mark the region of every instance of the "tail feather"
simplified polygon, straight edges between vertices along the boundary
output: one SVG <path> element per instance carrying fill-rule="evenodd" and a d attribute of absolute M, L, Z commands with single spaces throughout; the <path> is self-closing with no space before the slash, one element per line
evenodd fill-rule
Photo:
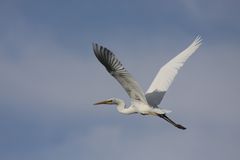
<path fill-rule="evenodd" d="M 171 113 L 173 111 L 165 109 L 162 109 L 160 110 L 167 114 Z"/>
<path fill-rule="evenodd" d="M 168 117 L 167 118 L 166 114 L 158 114 L 158 116 L 162 118 L 176 127 L 180 129 L 186 130 L 185 129 L 187 128 L 179 124 L 177 124 Z"/>

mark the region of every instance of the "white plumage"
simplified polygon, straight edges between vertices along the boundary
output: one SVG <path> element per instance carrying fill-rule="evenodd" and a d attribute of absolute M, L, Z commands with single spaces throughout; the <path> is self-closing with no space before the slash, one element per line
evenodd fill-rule
<path fill-rule="evenodd" d="M 143 115 L 151 115 L 158 116 L 164 119 L 172 124 L 176 127 L 182 129 L 187 129 L 181 125 L 174 122 L 165 114 L 171 112 L 169 111 L 158 107 L 164 95 L 173 81 L 179 70 L 184 64 L 189 57 L 198 49 L 201 44 L 201 38 L 198 36 L 192 43 L 192 44 L 162 67 L 159 71 L 145 94 L 139 84 L 123 66 L 121 63 L 111 51 L 97 44 L 93 44 L 93 49 L 95 54 L 97 58 L 105 67 L 110 74 L 120 83 L 127 93 L 131 99 L 131 105 L 128 107 L 126 107 L 124 101 L 120 99 L 116 98 L 111 98 L 107 100 L 96 103 L 96 105 L 101 104 L 113 104 L 117 105 L 117 109 L 120 113 L 127 114 L 139 113 Z"/>
<path fill-rule="evenodd" d="M 189 57 L 198 49 L 201 44 L 201 38 L 199 37 L 197 37 L 188 48 L 187 48 L 175 57 L 172 59 L 160 69 L 158 73 L 154 79 L 152 83 L 148 89 L 146 93 L 150 93 L 154 91 L 154 90 L 163 91 L 167 91 L 169 87 L 173 81 L 179 70 L 184 64 Z"/>

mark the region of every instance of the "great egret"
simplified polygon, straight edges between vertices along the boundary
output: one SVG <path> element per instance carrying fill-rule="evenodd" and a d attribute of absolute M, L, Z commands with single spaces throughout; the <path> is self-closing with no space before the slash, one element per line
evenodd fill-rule
<path fill-rule="evenodd" d="M 93 50 L 98 60 L 104 65 L 106 69 L 121 85 L 125 90 L 131 99 L 131 105 L 128 107 L 125 106 L 125 102 L 123 100 L 116 98 L 111 98 L 94 104 L 96 105 L 107 104 L 116 105 L 118 112 L 125 114 L 139 113 L 143 115 L 151 115 L 158 116 L 162 118 L 176 127 L 180 129 L 186 129 L 183 125 L 177 124 L 168 117 L 167 117 L 166 113 L 172 112 L 157 106 L 162 100 L 166 92 L 173 81 L 179 70 L 184 64 L 189 57 L 198 49 L 201 44 L 201 38 L 198 36 L 192 43 L 191 45 L 171 60 L 160 69 L 155 78 L 148 89 L 145 95 L 139 84 L 123 66 L 113 53 L 108 49 L 104 47 L 97 44 L 93 43 Z"/>

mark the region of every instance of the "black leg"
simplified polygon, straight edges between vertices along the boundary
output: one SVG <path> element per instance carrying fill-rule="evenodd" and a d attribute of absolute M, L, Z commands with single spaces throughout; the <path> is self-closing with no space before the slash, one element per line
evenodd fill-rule
<path fill-rule="evenodd" d="M 183 126 L 179 124 L 177 124 L 168 117 L 167 118 L 166 114 L 159 114 L 158 116 L 162 118 L 176 127 L 180 129 L 186 130 L 184 129 L 187 129 Z"/>

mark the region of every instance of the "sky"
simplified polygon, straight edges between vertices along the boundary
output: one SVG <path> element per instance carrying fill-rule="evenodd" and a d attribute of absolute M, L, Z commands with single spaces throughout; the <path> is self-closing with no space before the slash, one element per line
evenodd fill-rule
<path fill-rule="evenodd" d="M 0 0 L 0 7 L 0 160 L 7 160 L 70 160 L 90 160 L 99 159 L 110 160 L 131 159 L 200 160 L 204 159 L 221 160 L 231 159 L 236 160 L 240 158 L 240 104 L 239 100 L 240 82 L 239 70 L 240 66 L 240 23 L 239 19 L 240 11 L 240 2 L 236 0 L 137 0 L 117 0 L 44 0 L 40 1 L 32 0 Z M 121 87 L 105 70 L 95 57 L 92 50 L 92 42 L 98 43 L 105 46 L 114 52 L 126 68 L 142 86 L 146 90 L 161 66 L 183 50 L 192 42 L 197 35 L 201 35 L 203 44 L 187 62 L 178 75 L 166 94 L 160 106 L 173 111 L 169 116 L 177 122 L 186 126 L 187 130 L 182 131 L 174 127 L 157 117 L 134 115 L 128 116 L 119 114 L 114 106 L 93 106 L 94 102 L 113 97 L 124 99 L 130 105 L 130 99 Z"/>

